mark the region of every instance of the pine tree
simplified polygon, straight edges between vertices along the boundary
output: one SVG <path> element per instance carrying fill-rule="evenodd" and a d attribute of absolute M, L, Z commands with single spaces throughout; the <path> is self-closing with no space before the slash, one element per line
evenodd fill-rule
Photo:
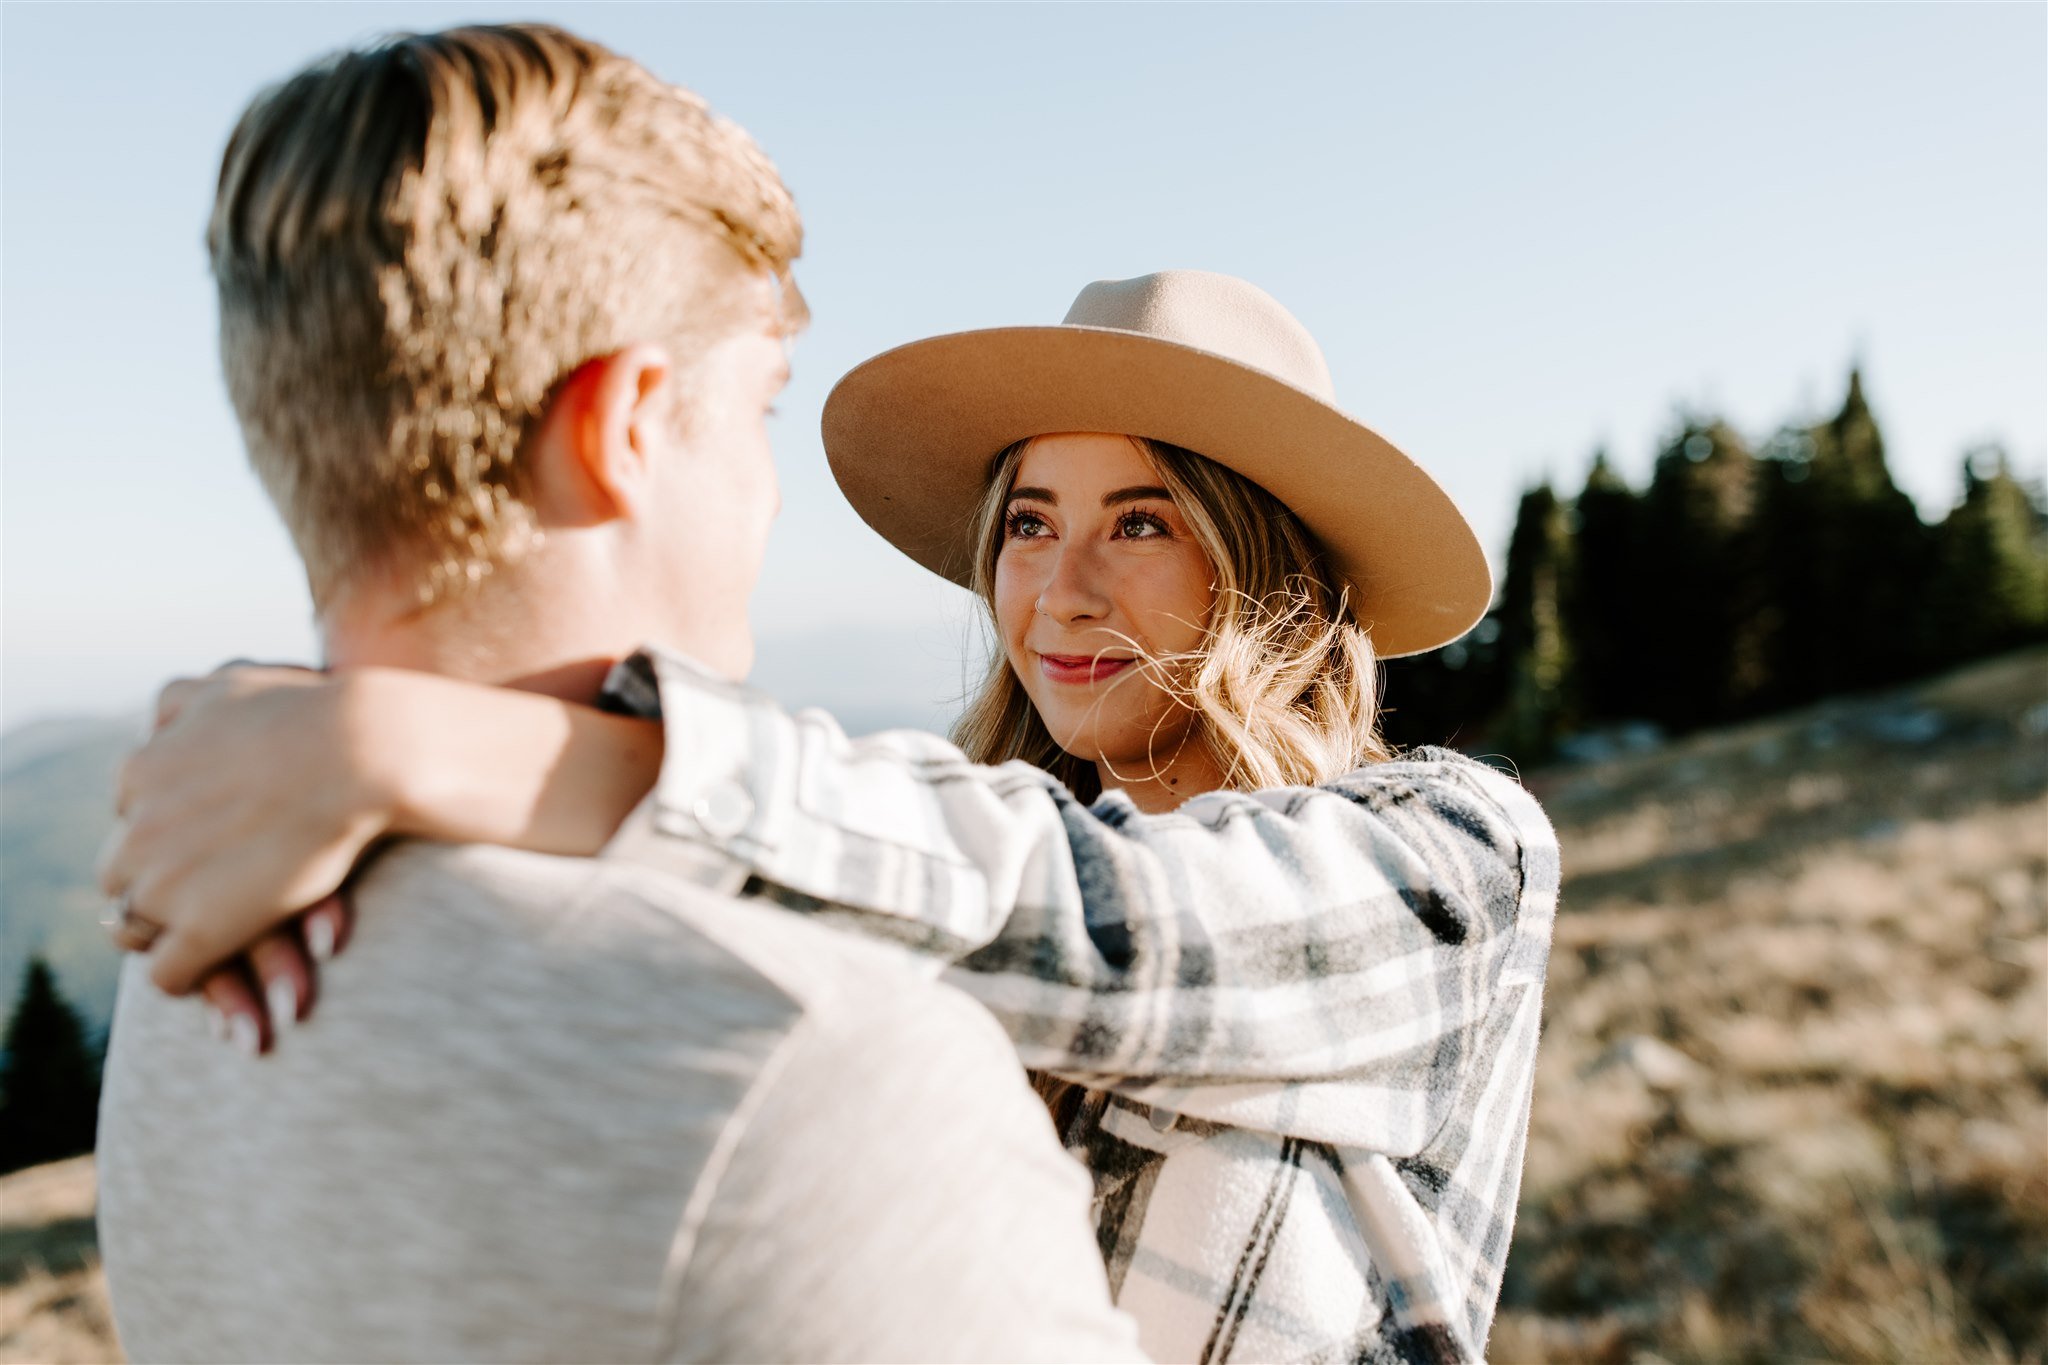
<path fill-rule="evenodd" d="M 1812 457 L 1818 477 L 1835 485 L 1849 498 L 1866 502 L 1883 499 L 1897 492 L 1888 468 L 1883 437 L 1865 395 L 1860 367 L 1852 367 L 1843 404 L 1836 415 L 1814 428 L 1815 450 Z"/>
<path fill-rule="evenodd" d="M 1499 609 L 1501 654 L 1506 676 L 1505 708 L 1497 740 L 1519 762 L 1537 762 L 1550 757 L 1563 734 L 1577 722 L 1579 713 L 1573 653 L 1564 605 L 1572 596 L 1573 548 L 1567 510 L 1547 483 L 1523 494 L 1509 547 Z"/>
<path fill-rule="evenodd" d="M 1911 677 L 1931 665 L 1939 626 L 1929 610 L 1927 589 L 1933 556 L 1933 541 L 1910 499 L 1894 484 L 1886 462 L 1883 438 L 1865 395 L 1860 371 L 1852 370 L 1842 407 L 1834 416 L 1786 442 L 1788 457 L 1773 461 L 1762 504 L 1759 532 L 1778 616 L 1771 624 L 1771 702 L 1790 706 L 1842 691 L 1870 687 Z"/>
<path fill-rule="evenodd" d="M 1580 698 L 1586 720 L 1624 720 L 1648 715 L 1641 643 L 1642 628 L 1654 606 L 1642 591 L 1641 566 L 1643 532 L 1641 500 L 1599 451 L 1572 511 L 1575 567 L 1570 592 L 1564 606 L 1565 631 L 1577 660 Z"/>
<path fill-rule="evenodd" d="M 28 964 L 18 1004 L 3 1037 L 4 1062 L 0 1062 L 0 1173 L 89 1151 L 94 1144 L 99 1088 L 98 1070 L 79 1017 L 62 997 L 49 967 L 38 957 Z"/>
<path fill-rule="evenodd" d="M 1809 427 L 1787 426 L 1767 441 L 1761 454 L 1758 495 L 1748 534 L 1755 573 L 1744 608 L 1748 638 L 1764 656 L 1764 685 L 1748 698 L 1752 709 L 1767 711 L 1797 704 L 1817 695 L 1814 623 L 1824 617 L 1821 586 L 1814 580 L 1812 547 L 1816 536 L 1817 502 L 1809 486 L 1814 440 Z"/>
<path fill-rule="evenodd" d="M 1643 655 L 1641 676 L 1648 716 L 1675 730 L 1693 729 L 1726 718 L 1744 687 L 1738 679 L 1738 630 L 1749 577 L 1747 530 L 1755 507 L 1758 463 L 1738 434 L 1719 420 L 1687 419 L 1660 452 L 1644 503 L 1638 573 L 1648 600 L 1638 634 Z"/>
<path fill-rule="evenodd" d="M 1939 632 L 1936 647 L 1940 662 L 1957 662 L 2048 637 L 2048 516 L 2011 472 L 2004 451 L 1991 447 L 1966 456 L 1963 469 L 1964 497 L 1935 532 L 1937 568 L 1929 595 Z"/>
<path fill-rule="evenodd" d="M 1488 744 L 1505 690 L 1499 643 L 1502 632 L 1498 607 L 1488 612 L 1463 639 L 1423 655 L 1390 661 L 1385 666 L 1381 718 L 1383 737 L 1397 751 L 1421 745 L 1442 745 L 1470 750 Z"/>

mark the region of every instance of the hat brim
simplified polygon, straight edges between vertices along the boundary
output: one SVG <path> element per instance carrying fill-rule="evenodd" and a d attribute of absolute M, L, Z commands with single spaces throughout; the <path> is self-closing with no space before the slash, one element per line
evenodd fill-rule
<path fill-rule="evenodd" d="M 1389 441 L 1312 393 L 1227 357 L 1141 333 L 1061 324 L 987 329 L 927 338 L 883 353 L 853 369 L 834 387 L 823 410 L 823 440 L 831 467 L 848 500 L 871 527 L 926 568 L 964 586 L 971 576 L 972 522 L 993 454 L 1026 437 L 1064 432 L 1103 432 L 1149 437 L 1199 452 L 1260 484 L 1294 511 L 1325 548 L 1381 658 L 1437 649 L 1464 634 L 1485 613 L 1492 593 L 1491 570 L 1470 525 L 1435 481 Z"/>

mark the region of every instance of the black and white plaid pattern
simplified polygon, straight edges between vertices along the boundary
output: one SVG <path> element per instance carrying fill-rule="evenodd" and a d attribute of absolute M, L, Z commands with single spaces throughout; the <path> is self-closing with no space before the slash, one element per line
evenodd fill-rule
<path fill-rule="evenodd" d="M 658 686 L 669 756 L 647 813 L 657 831 L 738 859 L 753 892 L 926 951 L 1005 1025 L 1025 1063 L 1089 1087 L 1063 1136 L 1097 1178 L 1099 1236 L 1114 1291 L 1156 1360 L 1480 1360 L 1498 1293 L 1517 1199 L 1559 866 L 1554 832 L 1532 797 L 1506 775 L 1446 750 L 1424 750 L 1317 788 L 1208 793 L 1168 815 L 1143 815 L 1115 792 L 1086 807 L 1044 772 L 1022 763 L 980 768 L 933 735 L 901 731 L 852 742 L 821 712 L 790 716 L 765 696 L 714 679 L 683 659 L 644 654 L 614 679 L 621 702 L 644 706 Z"/>

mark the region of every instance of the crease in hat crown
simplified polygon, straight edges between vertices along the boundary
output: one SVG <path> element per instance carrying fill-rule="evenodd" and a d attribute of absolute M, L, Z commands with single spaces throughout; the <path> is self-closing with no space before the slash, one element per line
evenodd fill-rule
<path fill-rule="evenodd" d="M 1334 387 L 1325 357 L 1309 331 L 1271 295 L 1246 281 L 1219 273 L 1197 270 L 1169 270 L 1123 280 L 1093 282 L 1080 291 L 1062 324 L 1133 332 L 1217 354 L 1259 370 L 1334 405 Z"/>

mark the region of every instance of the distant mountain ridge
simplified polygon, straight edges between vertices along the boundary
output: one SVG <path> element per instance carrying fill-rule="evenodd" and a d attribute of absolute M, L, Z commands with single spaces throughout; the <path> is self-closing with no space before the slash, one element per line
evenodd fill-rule
<path fill-rule="evenodd" d="M 140 720 L 130 717 L 39 721 L 0 735 L 0 1011 L 11 1010 L 27 961 L 38 954 L 51 965 L 63 995 L 79 1010 L 93 1030 L 103 1030 L 110 1017 L 119 963 L 99 922 L 106 906 L 94 879 L 97 855 L 113 825 L 111 794 L 121 760 L 140 735 Z"/>

